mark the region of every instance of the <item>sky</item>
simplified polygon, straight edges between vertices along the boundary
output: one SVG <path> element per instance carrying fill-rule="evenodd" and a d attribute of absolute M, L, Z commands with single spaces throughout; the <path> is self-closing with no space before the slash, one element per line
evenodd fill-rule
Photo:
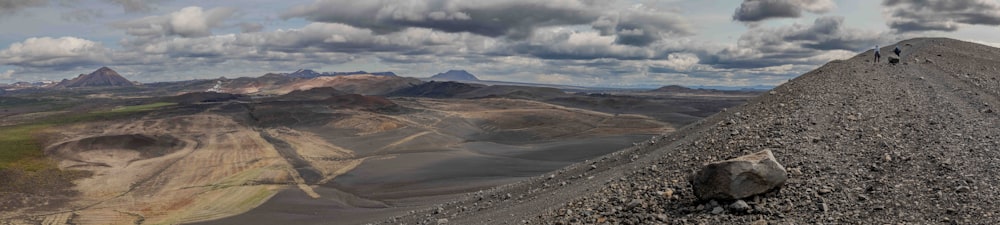
<path fill-rule="evenodd" d="M 695 86 L 775 86 L 832 60 L 849 58 L 878 44 L 883 46 L 914 37 L 946 37 L 996 46 L 1000 44 L 1000 0 L 857 0 L 853 1 L 809 0 L 474 0 L 217 0 L 0 0 L 0 82 L 60 80 L 93 71 L 102 66 L 111 67 L 130 80 L 150 82 L 249 76 L 308 69 L 324 72 L 343 71 L 392 71 L 402 76 L 425 77 L 452 69 L 462 69 L 488 80 L 607 87 L 654 87 L 672 84 Z"/>

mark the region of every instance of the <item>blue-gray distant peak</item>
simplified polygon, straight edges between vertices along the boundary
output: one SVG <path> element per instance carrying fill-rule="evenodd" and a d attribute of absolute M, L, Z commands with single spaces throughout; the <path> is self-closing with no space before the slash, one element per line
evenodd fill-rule
<path fill-rule="evenodd" d="M 431 77 L 431 79 L 436 80 L 441 80 L 464 81 L 478 81 L 479 79 L 474 75 L 464 70 L 449 70 L 448 72 L 442 73 L 437 74 Z"/>

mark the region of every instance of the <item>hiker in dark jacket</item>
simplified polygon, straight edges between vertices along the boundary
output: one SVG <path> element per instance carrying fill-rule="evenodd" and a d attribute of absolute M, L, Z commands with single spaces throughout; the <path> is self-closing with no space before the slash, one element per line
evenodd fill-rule
<path fill-rule="evenodd" d="M 880 50 L 878 46 L 879 45 L 875 45 L 874 50 L 874 59 L 873 64 L 876 63 L 878 63 L 881 56 L 880 54 Z"/>
<path fill-rule="evenodd" d="M 893 51 L 897 56 L 898 57 L 899 57 L 901 53 L 901 49 L 897 46 L 899 45 L 896 45 Z"/>

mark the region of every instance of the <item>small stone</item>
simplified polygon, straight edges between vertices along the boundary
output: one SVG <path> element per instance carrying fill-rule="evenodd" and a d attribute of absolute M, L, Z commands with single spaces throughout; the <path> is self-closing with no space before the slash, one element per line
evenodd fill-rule
<path fill-rule="evenodd" d="M 713 206 L 719 206 L 719 204 L 716 200 L 712 200 L 710 201 L 709 202 L 709 206 L 715 207 Z"/>
<path fill-rule="evenodd" d="M 440 219 L 438 219 L 437 222 L 437 224 L 447 224 L 449 222 L 448 219 L 444 218 Z"/>
<path fill-rule="evenodd" d="M 737 200 L 737 201 L 729 205 L 729 208 L 739 212 L 745 212 L 750 210 L 750 207 L 745 201 L 741 200 Z"/>
<path fill-rule="evenodd" d="M 711 212 L 711 214 L 716 215 L 720 214 L 725 211 L 724 210 L 721 206 L 716 206 Z"/>
<path fill-rule="evenodd" d="M 827 194 L 832 192 L 832 190 L 827 188 L 822 188 L 817 191 L 820 194 Z"/>
<path fill-rule="evenodd" d="M 829 211 L 829 208 L 827 204 L 825 203 L 820 203 L 818 207 L 818 208 L 821 212 L 825 212 Z"/>
<path fill-rule="evenodd" d="M 591 170 L 596 169 L 597 169 L 597 166 L 595 165 L 591 165 L 590 168 Z"/>
<path fill-rule="evenodd" d="M 956 193 L 966 193 L 971 191 L 971 188 L 967 186 L 960 186 L 956 188 Z"/>
<path fill-rule="evenodd" d="M 637 207 L 642 205 L 642 201 L 638 199 L 634 199 L 626 205 L 630 209 Z"/>
<path fill-rule="evenodd" d="M 667 198 L 669 198 L 673 197 L 674 191 L 673 189 L 669 188 L 668 188 L 663 191 L 663 196 Z"/>
<path fill-rule="evenodd" d="M 788 169 L 788 172 L 792 175 L 799 176 L 803 175 L 803 174 L 800 168 L 796 167 L 794 168 L 792 168 Z"/>
<path fill-rule="evenodd" d="M 750 224 L 753 225 L 767 225 L 769 224 L 768 221 L 764 219 L 759 219 L 761 220 L 754 221 L 754 222 Z"/>
<path fill-rule="evenodd" d="M 658 214 L 654 217 L 658 218 L 656 219 L 662 222 L 667 222 L 669 219 L 666 215 L 661 213 L 662 214 Z"/>

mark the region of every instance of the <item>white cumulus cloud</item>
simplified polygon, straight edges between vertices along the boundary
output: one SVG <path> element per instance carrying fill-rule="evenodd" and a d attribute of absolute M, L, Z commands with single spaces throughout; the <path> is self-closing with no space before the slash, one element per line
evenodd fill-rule
<path fill-rule="evenodd" d="M 42 67 L 51 66 L 64 67 L 68 66 L 70 67 L 84 64 L 99 63 L 108 61 L 108 49 L 99 43 L 88 40 L 75 37 L 61 37 L 57 38 L 47 37 L 33 37 L 20 42 L 13 43 L 7 48 L 0 51 L 0 64 L 28 67 Z"/>
<path fill-rule="evenodd" d="M 122 22 L 115 24 L 117 28 L 125 29 L 127 34 L 134 36 L 145 38 L 154 38 L 168 36 L 195 37 L 204 37 L 212 34 L 211 29 L 221 27 L 224 21 L 232 17 L 236 11 L 232 8 L 227 8 L 223 7 L 206 10 L 197 6 L 191 6 L 165 15 L 153 16 Z"/>

